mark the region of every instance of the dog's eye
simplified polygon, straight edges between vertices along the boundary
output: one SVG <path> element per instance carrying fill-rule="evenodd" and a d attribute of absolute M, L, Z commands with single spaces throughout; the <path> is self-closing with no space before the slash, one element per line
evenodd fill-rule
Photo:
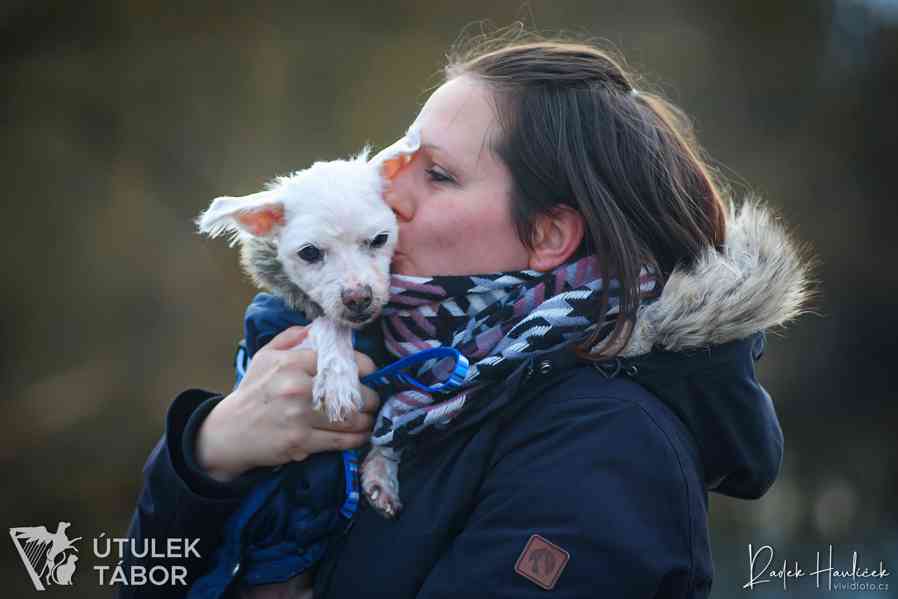
<path fill-rule="evenodd" d="M 388 234 L 382 233 L 376 236 L 371 240 L 369 244 L 371 248 L 375 248 L 376 249 L 384 246 L 388 239 Z"/>
<path fill-rule="evenodd" d="M 322 252 L 316 247 L 312 245 L 307 245 L 299 250 L 297 254 L 299 257 L 307 262 L 312 263 L 316 262 L 322 258 Z"/>

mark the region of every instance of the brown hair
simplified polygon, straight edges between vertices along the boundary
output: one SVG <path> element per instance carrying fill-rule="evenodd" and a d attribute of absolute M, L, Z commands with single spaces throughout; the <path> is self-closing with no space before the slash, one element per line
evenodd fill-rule
<path fill-rule="evenodd" d="M 598 360 L 614 357 L 628 342 L 640 300 L 639 277 L 641 264 L 651 266 L 660 277 L 658 290 L 675 267 L 688 266 L 709 246 L 721 250 L 725 239 L 726 212 L 719 186 L 691 132 L 691 124 L 682 112 L 660 96 L 641 89 L 634 93 L 633 78 L 609 52 L 589 43 L 527 38 L 501 31 L 452 48 L 444 72 L 447 81 L 460 76 L 472 76 L 490 86 L 501 131 L 490 148 L 511 170 L 513 216 L 520 241 L 531 250 L 535 221 L 565 204 L 582 214 L 588 231 L 580 251 L 597 253 L 603 277 L 615 276 L 621 283 L 620 313 L 600 352 L 587 354 L 605 332 L 598 328 L 577 349 L 581 357 Z M 602 322 L 608 310 L 607 288 L 596 308 L 595 322 Z"/>

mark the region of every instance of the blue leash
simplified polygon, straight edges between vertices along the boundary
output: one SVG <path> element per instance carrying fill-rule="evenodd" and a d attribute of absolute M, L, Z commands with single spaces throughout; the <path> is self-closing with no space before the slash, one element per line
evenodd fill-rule
<path fill-rule="evenodd" d="M 383 368 L 363 377 L 359 380 L 367 386 L 378 388 L 392 387 L 398 383 L 410 385 L 429 393 L 449 390 L 460 387 L 464 381 L 469 369 L 469 361 L 457 349 L 445 347 L 437 347 L 417 352 L 390 364 Z M 446 381 L 429 386 L 422 383 L 412 376 L 402 371 L 434 359 L 450 358 L 455 358 L 455 367 Z"/>

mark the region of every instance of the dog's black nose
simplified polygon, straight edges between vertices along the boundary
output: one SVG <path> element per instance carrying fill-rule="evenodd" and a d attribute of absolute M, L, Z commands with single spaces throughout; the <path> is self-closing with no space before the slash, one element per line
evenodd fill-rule
<path fill-rule="evenodd" d="M 341 296 L 342 301 L 347 308 L 353 312 L 359 313 L 363 312 L 370 307 L 372 299 L 372 288 L 368 285 L 356 288 L 352 290 L 342 290 Z"/>

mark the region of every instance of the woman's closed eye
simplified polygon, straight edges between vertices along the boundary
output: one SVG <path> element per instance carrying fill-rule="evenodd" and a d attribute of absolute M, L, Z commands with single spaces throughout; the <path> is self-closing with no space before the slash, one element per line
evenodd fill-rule
<path fill-rule="evenodd" d="M 425 171 L 433 182 L 438 183 L 455 183 L 455 179 L 447 173 L 443 172 L 436 167 L 432 167 L 425 170 Z"/>

